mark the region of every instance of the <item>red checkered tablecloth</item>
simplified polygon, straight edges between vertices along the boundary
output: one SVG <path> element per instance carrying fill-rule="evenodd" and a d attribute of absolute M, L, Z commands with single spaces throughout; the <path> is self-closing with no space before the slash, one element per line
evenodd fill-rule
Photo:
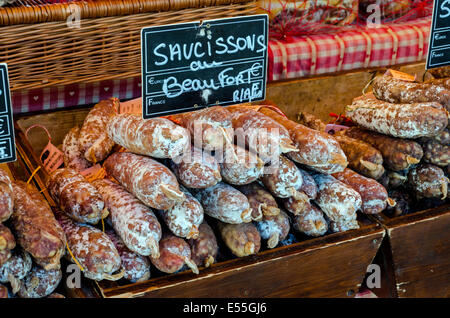
<path fill-rule="evenodd" d="M 333 34 L 324 34 L 289 38 L 285 40 L 271 40 L 269 44 L 268 81 L 274 81 L 298 78 L 364 68 L 384 67 L 392 65 L 421 61 L 425 59 L 428 47 L 431 18 L 428 17 L 405 23 L 377 28 L 364 28 Z M 122 100 L 136 98 L 141 96 L 141 81 L 140 77 L 129 79 L 113 80 L 90 84 L 78 84 L 56 87 L 11 92 L 14 113 L 22 113 L 91 104 L 110 97 L 117 97 Z"/>
<path fill-rule="evenodd" d="M 272 40 L 269 45 L 268 81 L 274 81 L 299 78 L 309 76 L 319 75 L 364 68 L 383 67 L 399 64 L 416 62 L 424 60 L 428 49 L 429 33 L 431 18 L 427 17 L 405 23 L 388 26 L 384 25 L 377 28 L 363 28 L 330 34 L 325 34 L 297 37 L 291 37 L 285 40 Z"/>

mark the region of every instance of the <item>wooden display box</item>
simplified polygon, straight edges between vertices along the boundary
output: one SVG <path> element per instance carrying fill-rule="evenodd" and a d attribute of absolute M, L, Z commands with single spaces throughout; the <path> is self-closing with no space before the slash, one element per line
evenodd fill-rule
<path fill-rule="evenodd" d="M 405 216 L 391 218 L 382 214 L 372 218 L 386 229 L 387 234 L 374 262 L 382 267 L 382 291 L 373 290 L 380 297 L 450 297 L 450 205 L 436 208 L 413 213 Z M 291 120 L 297 120 L 298 112 L 308 112 L 314 114 L 326 122 L 332 118 L 328 115 L 332 112 L 338 114 L 344 113 L 345 106 L 352 103 L 352 99 L 361 95 L 364 88 L 374 74 L 370 72 L 377 71 L 382 74 L 386 69 L 379 69 L 355 71 L 349 73 L 288 81 L 269 84 L 267 90 L 267 98 L 277 105 Z M 423 78 L 425 69 L 425 63 L 415 63 L 393 68 L 407 73 L 416 74 L 419 79 Z"/>
<path fill-rule="evenodd" d="M 156 275 L 146 282 L 131 284 L 122 281 L 114 282 L 103 281 L 97 282 L 87 280 L 82 290 L 67 290 L 68 295 L 75 297 L 95 297 L 100 295 L 104 297 L 272 297 L 352 297 L 357 293 L 365 275 L 367 267 L 373 260 L 383 239 L 385 232 L 382 226 L 362 215 L 359 219 L 361 229 L 332 234 L 317 238 L 304 238 L 297 243 L 264 251 L 248 257 L 228 259 L 214 264 L 208 268 L 200 268 L 200 274 L 196 275 L 188 271 L 167 275 Z M 27 128 L 37 123 L 47 127 L 52 137 L 52 141 L 56 146 L 60 145 L 65 134 L 74 126 L 82 123 L 89 110 L 88 108 L 63 110 L 31 115 L 16 116 L 15 121 L 17 150 L 29 172 L 34 171 L 40 164 L 39 156 L 48 141 L 45 132 L 36 128 L 30 131 L 28 141 L 24 133 Z M 41 168 L 33 178 L 40 188 L 45 189 L 46 172 Z M 44 193 L 50 203 L 55 205 L 45 190 Z"/>
<path fill-rule="evenodd" d="M 391 218 L 382 214 L 374 217 L 386 230 L 387 235 L 374 262 L 381 266 L 383 274 L 386 275 L 384 282 L 390 285 L 387 290 L 383 288 L 388 297 L 450 297 L 450 203 L 439 207 L 402 216 Z"/>

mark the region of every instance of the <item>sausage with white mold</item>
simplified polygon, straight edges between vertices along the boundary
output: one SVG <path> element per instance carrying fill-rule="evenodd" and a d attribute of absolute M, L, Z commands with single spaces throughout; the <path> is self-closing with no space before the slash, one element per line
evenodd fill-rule
<path fill-rule="evenodd" d="M 33 256 L 34 261 L 47 270 L 56 269 L 60 269 L 60 259 L 63 255 L 65 250 L 66 237 L 62 228 L 55 218 L 49 205 L 40 192 L 33 186 L 21 181 L 16 181 L 12 184 L 14 192 L 14 212 L 11 217 L 11 224 L 17 243 Z"/>
<path fill-rule="evenodd" d="M 225 183 L 221 182 L 214 186 L 206 189 L 196 189 L 193 194 L 202 205 L 205 213 L 206 214 L 221 221 L 233 224 L 247 223 L 252 221 L 252 210 L 248 200 L 245 195 L 233 187 Z"/>
<path fill-rule="evenodd" d="M 220 165 L 221 169 L 220 170 L 223 180 L 232 185 L 243 185 L 251 183 L 261 177 L 264 172 L 264 163 L 258 156 L 247 150 L 236 145 L 226 146 L 223 152 L 223 159 Z"/>
<path fill-rule="evenodd" d="M 249 203 L 252 210 L 252 221 L 259 221 L 263 219 L 263 217 L 274 216 L 278 215 L 280 212 L 278 205 L 274 197 L 263 187 L 257 182 L 253 182 L 253 183 L 241 186 L 236 188 L 241 192 L 247 197 Z"/>
<path fill-rule="evenodd" d="M 63 140 L 62 147 L 64 165 L 66 168 L 70 168 L 80 172 L 92 166 L 92 163 L 85 158 L 78 144 L 80 132 L 80 126 L 75 126 L 66 134 Z"/>
<path fill-rule="evenodd" d="M 261 247 L 261 237 L 256 226 L 252 223 L 230 224 L 219 221 L 217 221 L 217 226 L 222 239 L 225 244 L 234 255 L 238 257 L 242 257 L 247 256 L 258 253 Z"/>
<path fill-rule="evenodd" d="M 55 211 L 55 215 L 57 220 L 64 230 L 67 238 L 67 244 L 70 251 L 64 256 L 73 263 L 78 263 L 82 266 L 82 271 L 85 277 L 90 279 L 99 281 L 104 279 L 114 281 L 123 277 L 124 271 L 121 267 L 121 259 L 119 254 L 113 243 L 105 233 L 98 229 L 90 225 L 77 223 L 66 216 L 60 211 Z"/>
<path fill-rule="evenodd" d="M 450 106 L 450 91 L 444 87 L 439 85 L 434 85 L 430 83 L 420 83 L 401 80 L 388 75 L 376 76 L 372 84 L 372 89 L 376 98 L 387 102 L 401 104 L 432 102 L 437 102 L 446 107 Z"/>
<path fill-rule="evenodd" d="M 189 239 L 188 242 L 191 248 L 191 255 L 192 259 L 199 268 L 201 266 L 208 267 L 213 264 L 216 260 L 218 252 L 218 246 L 216 237 L 213 230 L 205 220 L 199 227 L 199 236 L 195 239 Z"/>
<path fill-rule="evenodd" d="M 437 134 L 448 126 L 448 113 L 444 107 L 440 104 L 435 102 L 402 104 L 395 104 L 368 97 L 363 97 L 354 100 L 352 104 L 346 107 L 345 111 L 345 115 L 360 126 L 379 133 L 388 135 L 393 137 L 415 139 L 415 138 L 432 136 Z"/>
<path fill-rule="evenodd" d="M 159 118 L 143 119 L 141 115 L 124 113 L 112 117 L 108 122 L 106 128 L 109 138 L 118 144 L 124 147 L 129 151 L 138 154 L 149 156 L 156 158 L 174 158 L 179 156 L 189 149 L 190 143 L 190 139 L 189 132 L 184 128 L 165 118 Z"/>
<path fill-rule="evenodd" d="M 117 234 L 112 230 L 108 230 L 105 232 L 114 244 L 116 248 L 120 255 L 121 261 L 121 265 L 124 270 L 124 274 L 123 278 L 133 283 L 138 282 L 145 281 L 149 279 L 151 275 L 150 268 L 150 263 L 149 258 L 135 253 L 127 248 L 127 247 Z"/>
<path fill-rule="evenodd" d="M 330 135 L 322 131 L 318 131 L 304 126 L 286 118 L 274 111 L 263 107 L 258 111 L 273 119 L 287 129 L 290 137 L 298 151 L 285 153 L 290 159 L 298 163 L 303 164 L 316 171 L 324 173 L 333 173 L 342 171 L 348 164 L 347 159 L 338 142 Z"/>
<path fill-rule="evenodd" d="M 102 197 L 94 186 L 84 178 L 85 177 L 75 170 L 68 168 L 61 168 L 54 171 L 50 174 L 46 184 L 48 191 L 55 202 L 67 215 L 76 221 L 83 223 L 96 224 L 108 215 L 108 211 L 106 208 Z"/>
<path fill-rule="evenodd" d="M 298 168 L 302 176 L 302 184 L 300 188 L 298 188 L 298 191 L 300 191 L 307 195 L 309 199 L 313 200 L 317 197 L 317 193 L 318 191 L 317 186 L 311 174 L 303 169 L 299 168 Z"/>
<path fill-rule="evenodd" d="M 207 152 L 191 146 L 190 156 L 184 156 L 179 159 L 181 160 L 171 161 L 170 164 L 171 170 L 172 170 L 182 185 L 189 188 L 206 188 L 211 187 L 223 180 L 220 171 L 220 166 L 215 157 L 211 155 Z"/>
<path fill-rule="evenodd" d="M 383 211 L 389 203 L 390 206 L 395 205 L 395 201 L 389 197 L 386 189 L 379 183 L 373 179 L 365 177 L 357 173 L 350 169 L 346 168 L 343 172 L 332 174 L 336 179 L 348 185 L 360 194 L 362 202 L 361 211 L 366 214 L 377 214 Z"/>
<path fill-rule="evenodd" d="M 156 268 L 162 272 L 170 274 L 176 272 L 180 270 L 186 265 L 191 269 L 193 273 L 197 274 L 199 273 L 198 268 L 194 261 L 192 259 L 191 251 L 190 247 L 187 242 L 183 239 L 167 232 L 164 232 L 162 238 L 159 243 L 160 257 L 156 258 L 150 257 L 151 262 Z"/>
<path fill-rule="evenodd" d="M 262 240 L 267 240 L 267 247 L 270 249 L 274 248 L 282 241 L 286 238 L 290 230 L 290 220 L 286 212 L 280 209 L 280 213 L 275 216 L 265 217 L 260 221 L 255 222 L 256 227 L 260 235 Z"/>
<path fill-rule="evenodd" d="M 195 146 L 201 148 L 209 150 L 221 149 L 228 144 L 232 144 L 234 132 L 232 127 L 231 114 L 226 108 L 219 106 L 215 106 L 188 113 L 178 114 L 171 117 L 190 132 L 191 138 Z"/>
<path fill-rule="evenodd" d="M 14 202 L 14 193 L 12 188 L 12 184 L 10 178 L 4 169 L 0 169 L 0 223 L 4 222 L 9 219 L 13 212 Z"/>
<path fill-rule="evenodd" d="M 308 236 L 316 237 L 324 235 L 328 229 L 328 223 L 324 216 L 323 212 L 316 206 L 312 203 L 308 202 L 302 212 L 302 213 L 293 216 L 292 219 L 293 223 L 292 227 L 294 230 L 304 234 Z"/>
<path fill-rule="evenodd" d="M 0 267 L 0 283 L 10 283 L 12 289 L 12 293 L 15 294 L 20 290 L 21 282 L 24 278 L 30 271 L 32 267 L 32 259 L 29 253 L 21 248 L 16 248 L 12 253 L 12 255 L 10 259 Z"/>
<path fill-rule="evenodd" d="M 58 286 L 62 278 L 62 272 L 60 269 L 56 269 L 47 271 L 42 268 L 38 266 L 34 266 L 31 270 L 22 281 L 20 289 L 18 292 L 19 297 L 24 298 L 42 298 L 47 296 L 51 294 Z"/>
<path fill-rule="evenodd" d="M 353 223 L 356 218 L 356 212 L 361 209 L 362 203 L 361 195 L 359 193 L 349 186 L 330 175 L 320 174 L 314 174 L 313 177 L 318 187 L 318 193 L 317 197 L 314 201 L 331 221 L 341 223 Z"/>
<path fill-rule="evenodd" d="M 112 226 L 128 248 L 135 253 L 146 256 L 152 255 L 156 257 L 159 255 L 158 243 L 161 238 L 162 233 L 161 226 L 158 220 L 152 210 L 128 192 L 120 185 L 115 183 L 108 179 L 94 180 L 93 184 L 102 196 L 106 206 L 110 212 L 110 220 Z"/>
<path fill-rule="evenodd" d="M 286 128 L 271 118 L 255 110 L 246 107 L 238 106 L 231 106 L 226 108 L 232 113 L 232 122 L 235 133 L 239 139 L 243 140 L 250 151 L 258 155 L 264 163 L 269 163 L 273 158 L 285 153 L 292 151 L 298 151 L 290 138 L 289 133 Z"/>
<path fill-rule="evenodd" d="M 184 187 L 180 186 L 181 191 L 183 191 L 186 197 L 184 201 L 175 205 L 171 208 L 167 210 L 158 210 L 159 214 L 171 232 L 177 236 L 188 239 L 193 238 L 197 238 L 199 234 L 199 227 L 204 218 L 204 211 L 202 206 L 196 198 Z"/>
<path fill-rule="evenodd" d="M 265 173 L 261 178 L 261 180 L 264 185 L 275 197 L 282 198 L 296 197 L 298 193 L 297 189 L 301 187 L 303 182 L 302 175 L 297 167 L 294 162 L 283 156 L 280 156 L 278 162 L 272 162 L 267 171 L 270 173 Z"/>
<path fill-rule="evenodd" d="M 164 210 L 171 208 L 176 204 L 185 200 L 185 194 L 180 190 L 176 176 L 164 165 L 151 158 L 127 152 L 119 152 L 110 155 L 104 163 L 104 167 L 108 175 L 112 177 L 120 183 L 123 187 L 146 205 L 153 208 Z"/>
<path fill-rule="evenodd" d="M 102 100 L 93 107 L 88 114 L 85 119 L 80 130 L 78 142 L 80 148 L 86 160 L 94 164 L 104 160 L 111 151 L 114 146 L 114 141 L 109 138 L 106 129 L 107 124 L 111 118 L 117 114 L 119 108 L 120 102 L 117 98 L 111 98 L 106 100 Z"/>

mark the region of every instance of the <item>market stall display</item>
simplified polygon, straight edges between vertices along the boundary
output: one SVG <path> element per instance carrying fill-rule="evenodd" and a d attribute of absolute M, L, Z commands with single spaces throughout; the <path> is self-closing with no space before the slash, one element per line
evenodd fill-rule
<path fill-rule="evenodd" d="M 364 216 L 351 213 L 351 218 L 340 221 L 338 216 L 330 221 L 312 200 L 316 199 L 318 189 L 312 175 L 283 155 L 279 155 L 280 169 L 273 171 L 278 175 L 279 181 L 277 187 L 270 177 L 264 182 L 264 175 L 249 179 L 238 185 L 233 185 L 222 175 L 222 181 L 207 187 L 189 187 L 185 181 L 182 186 L 178 167 L 185 163 L 178 158 L 154 158 L 130 152 L 124 139 L 116 139 L 124 148 L 115 146 L 105 160 L 97 163 L 107 172 L 106 176 L 99 174 L 96 181 L 83 180 L 94 185 L 103 197 L 104 208 L 110 215 L 93 227 L 81 224 L 59 211 L 57 193 L 47 187 L 52 174 L 67 169 L 60 167 L 54 173 L 39 168 L 34 177 L 48 199 L 55 206 L 58 217 L 67 230 L 69 238 L 77 227 L 81 230 L 114 232 L 132 252 L 142 256 L 148 255 L 135 247 L 149 234 L 158 245 L 161 259 L 152 253 L 150 266 L 151 278 L 139 282 L 145 290 L 142 295 L 159 295 L 164 290 L 146 288 L 157 282 L 169 285 L 163 293 L 177 288 L 169 283 L 175 278 L 193 285 L 196 278 L 187 275 L 210 275 L 208 271 L 215 273 L 210 279 L 215 279 L 223 276 L 222 268 L 238 266 L 240 259 L 245 263 L 260 264 L 254 259 L 244 259 L 250 256 L 271 261 L 270 251 L 286 253 L 296 259 L 301 257 L 303 246 L 315 237 L 319 239 L 314 245 L 321 246 L 323 240 L 348 240 L 342 231 L 352 228 L 357 232 L 349 235 L 362 236 L 360 243 L 383 234 L 380 228 L 369 222 Z M 53 142 L 58 145 L 68 138 L 73 128 L 82 123 L 91 112 L 91 108 L 80 111 L 65 111 L 33 116 L 16 121 L 16 127 L 20 135 L 37 120 L 43 125 L 54 116 L 60 117 L 61 127 L 48 127 Z M 92 285 L 103 296 L 122 295 L 124 287 L 131 293 L 140 293 L 119 275 L 122 271 L 112 264 L 106 269 L 90 269 L 87 278 L 96 280 L 103 279 Z M 39 167 L 41 147 L 44 143 L 39 130 L 20 141 L 21 154 L 30 165 L 29 170 L 35 170 Z M 150 229 L 158 224 L 164 235 L 159 237 L 133 225 L 139 218 L 132 217 L 130 208 L 120 211 L 120 206 L 127 207 L 132 203 L 153 212 Z M 257 155 L 246 150 L 241 158 L 238 154 L 239 150 L 230 138 L 225 144 L 229 149 L 225 156 L 243 172 L 252 166 L 246 166 L 245 159 L 252 158 L 259 162 Z M 77 261 L 84 269 L 88 255 L 81 255 L 75 242 L 88 247 L 95 242 L 79 242 L 73 237 L 69 247 L 73 255 L 71 262 Z M 284 210 L 282 200 L 292 198 L 297 209 Z M 151 144 L 158 149 L 169 146 L 171 142 L 168 138 L 168 143 L 159 143 L 156 139 Z M 167 125 L 168 119 L 158 121 L 149 120 L 157 123 L 153 130 Z M 120 197 L 130 197 L 125 201 L 112 200 L 120 187 Z M 181 129 L 176 120 L 180 116 L 174 115 L 170 124 Z M 140 134 L 142 142 L 153 134 L 145 132 Z M 297 237 L 290 245 L 286 242 L 290 234 Z M 265 122 L 278 126 L 271 117 L 265 117 Z M 184 147 L 187 154 L 193 152 L 194 147 L 201 154 L 194 146 Z M 294 145 L 288 133 L 284 138 L 289 145 Z M 330 251 L 334 257 L 349 257 L 349 254 L 338 255 Z M 219 172 L 226 167 L 221 164 L 214 168 Z M 319 202 L 326 208 L 329 203 L 324 199 Z M 198 156 L 199 163 L 203 165 L 203 158 L 215 158 Z M 200 174 L 202 170 L 190 169 L 191 173 Z M 255 286 L 254 292 L 268 292 Z M 375 250 L 371 248 L 362 254 L 372 254 Z M 332 135 L 326 135 L 335 147 Z M 234 281 L 239 276 L 237 272 L 232 275 Z M 144 142 L 133 147 L 146 147 Z M 205 229 L 205 220 L 212 231 Z M 372 256 L 368 255 L 360 260 L 368 260 Z M 27 154 L 23 147 L 30 149 L 31 153 Z M 307 141 L 303 140 L 302 145 L 307 147 Z M 200 296 L 204 290 L 200 288 L 198 292 Z M 160 139 L 165 135 L 154 135 Z M 359 261 L 358 268 L 364 267 Z M 124 119 L 123 115 L 113 115 Z M 114 122 L 115 116 L 107 124 Z M 150 212 L 142 213 L 142 218 Z M 364 270 L 356 276 L 364 275 Z M 77 171 L 78 178 L 83 175 Z M 324 293 L 323 289 L 315 293 Z"/>

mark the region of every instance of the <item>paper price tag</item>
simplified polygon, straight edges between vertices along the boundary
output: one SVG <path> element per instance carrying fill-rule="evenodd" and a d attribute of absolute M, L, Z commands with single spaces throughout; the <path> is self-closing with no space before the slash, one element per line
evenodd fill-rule
<path fill-rule="evenodd" d="M 50 173 L 54 171 L 63 165 L 64 161 L 64 157 L 62 151 L 61 151 L 54 145 L 49 141 L 47 145 L 42 152 L 40 156 L 41 161 L 46 171 Z"/>
<path fill-rule="evenodd" d="M 142 114 L 142 98 L 138 98 L 124 102 L 120 102 L 119 113 L 120 114 L 124 113 L 137 114 Z"/>
<path fill-rule="evenodd" d="M 97 164 L 80 172 L 89 182 L 92 182 L 99 179 L 104 179 L 106 176 L 106 172 L 104 168 L 99 164 Z"/>
<path fill-rule="evenodd" d="M 388 69 L 385 74 L 385 75 L 389 75 L 396 79 L 412 82 L 416 81 L 416 76 L 402 72 L 391 69 Z"/>

